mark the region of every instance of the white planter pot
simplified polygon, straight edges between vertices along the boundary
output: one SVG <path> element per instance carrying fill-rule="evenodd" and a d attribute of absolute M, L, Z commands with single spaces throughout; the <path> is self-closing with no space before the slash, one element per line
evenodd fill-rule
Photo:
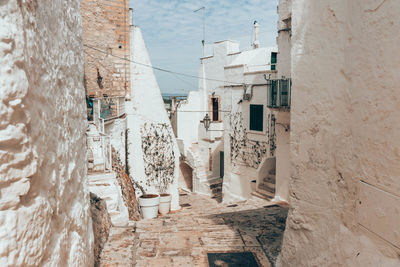
<path fill-rule="evenodd" d="M 159 212 L 160 214 L 164 215 L 168 213 L 169 213 L 171 205 L 171 194 L 162 194 L 160 195 Z"/>
<path fill-rule="evenodd" d="M 141 212 L 143 219 L 148 219 L 155 218 L 157 217 L 159 204 L 160 199 L 159 195 L 144 195 L 140 197 L 139 198 L 139 203 L 141 210 Z"/>

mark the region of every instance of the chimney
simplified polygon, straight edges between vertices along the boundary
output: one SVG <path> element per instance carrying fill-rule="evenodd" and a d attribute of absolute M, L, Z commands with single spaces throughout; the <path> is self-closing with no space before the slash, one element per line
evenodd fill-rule
<path fill-rule="evenodd" d="M 129 16 L 130 26 L 133 26 L 134 25 L 133 20 L 133 8 L 129 8 Z"/>
<path fill-rule="evenodd" d="M 257 21 L 254 21 L 254 37 L 253 48 L 255 49 L 259 48 L 260 43 L 259 42 L 259 25 Z"/>

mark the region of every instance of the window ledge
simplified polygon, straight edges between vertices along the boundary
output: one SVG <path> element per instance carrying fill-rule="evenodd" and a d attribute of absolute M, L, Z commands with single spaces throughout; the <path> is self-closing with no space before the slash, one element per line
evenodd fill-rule
<path fill-rule="evenodd" d="M 266 132 L 262 131 L 248 130 L 247 129 L 247 133 L 251 134 L 262 135 L 266 135 Z"/>

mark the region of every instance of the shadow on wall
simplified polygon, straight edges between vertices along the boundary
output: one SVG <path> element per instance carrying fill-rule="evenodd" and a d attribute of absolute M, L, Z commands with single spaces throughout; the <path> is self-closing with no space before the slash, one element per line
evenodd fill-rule
<path fill-rule="evenodd" d="M 179 184 L 186 189 L 189 189 L 191 192 L 193 189 L 193 170 L 181 157 L 180 162 L 180 179 Z"/>
<path fill-rule="evenodd" d="M 276 260 L 281 251 L 284 229 L 285 231 L 286 220 L 288 212 L 288 206 L 278 205 L 272 205 L 259 209 L 240 211 L 220 214 L 208 216 L 218 222 L 222 218 L 225 224 L 229 226 L 240 234 L 245 244 L 244 251 L 252 251 L 252 248 L 257 247 L 261 247 L 270 262 L 271 266 L 275 267 Z"/>
<path fill-rule="evenodd" d="M 217 177 L 224 178 L 220 175 L 221 173 L 221 161 L 220 156 L 222 155 L 219 153 L 224 151 L 224 146 L 223 142 L 220 142 L 217 147 L 216 147 L 212 153 L 212 177 L 209 178 L 213 178 Z"/>

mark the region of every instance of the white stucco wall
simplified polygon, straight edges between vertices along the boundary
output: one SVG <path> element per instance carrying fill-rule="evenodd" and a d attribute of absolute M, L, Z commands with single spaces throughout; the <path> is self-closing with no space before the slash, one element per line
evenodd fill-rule
<path fill-rule="evenodd" d="M 289 201 L 289 191 L 290 169 L 291 164 L 290 159 L 290 112 L 288 111 L 281 110 L 276 113 L 276 125 L 275 129 L 276 135 L 276 176 L 275 199 L 277 201 Z"/>
<path fill-rule="evenodd" d="M 207 78 L 207 80 L 199 79 L 199 91 L 189 96 L 189 103 L 178 108 L 178 130 L 178 138 L 184 140 L 186 152 L 194 142 L 196 150 L 195 156 L 199 159 L 199 163 L 193 168 L 202 168 L 205 172 L 207 177 L 193 177 L 201 182 L 214 179 L 220 176 L 220 151 L 224 151 L 224 164 L 223 195 L 224 201 L 228 202 L 247 199 L 251 194 L 251 181 L 263 179 L 267 174 L 263 174 L 258 171 L 259 166 L 255 168 L 247 165 L 239 160 L 235 161 L 235 164 L 231 162 L 231 147 L 230 136 L 232 132 L 230 123 L 233 115 L 241 114 L 243 127 L 245 127 L 248 140 L 253 141 L 267 142 L 269 138 L 267 134 L 268 122 L 268 115 L 271 111 L 266 107 L 267 101 L 267 95 L 266 86 L 256 86 L 253 90 L 253 98 L 249 101 L 242 101 L 244 90 L 241 84 L 247 84 L 250 91 L 250 84 L 265 84 L 264 74 L 275 79 L 275 72 L 270 70 L 270 64 L 271 52 L 276 51 L 276 48 L 260 48 L 240 52 L 238 43 L 230 41 L 223 41 L 214 43 L 212 56 L 202 58 L 198 76 Z M 250 133 L 249 128 L 249 104 L 264 104 L 264 110 L 263 133 Z M 220 122 L 211 122 L 210 131 L 206 132 L 201 121 L 209 109 L 209 98 L 213 95 L 220 98 L 221 102 Z M 198 110 L 204 112 L 184 114 L 179 113 L 185 110 Z M 198 181 L 194 181 L 194 191 L 197 190 Z M 212 168 L 210 168 L 210 149 L 212 156 Z M 191 131 L 198 135 L 190 135 Z M 189 163 L 190 161 L 192 155 L 189 155 Z"/>
<path fill-rule="evenodd" d="M 86 147 L 85 143 L 86 117 L 85 94 L 83 86 L 83 55 L 81 41 L 81 23 L 79 11 L 79 1 L 43 1 L 6 1 L 0 3 L 0 174 L 0 266 L 93 266 L 93 235 L 89 209 L 89 196 L 86 184 Z"/>
<path fill-rule="evenodd" d="M 171 210 L 175 210 L 180 208 L 179 203 L 178 181 L 179 175 L 179 151 L 173 131 L 166 111 L 164 105 L 158 84 L 152 68 L 136 64 L 131 62 L 131 91 L 132 101 L 126 102 L 128 138 L 128 162 L 131 178 L 139 182 L 141 180 L 144 186 L 147 179 L 145 172 L 145 164 L 142 146 L 142 136 L 141 132 L 145 127 L 145 125 L 156 125 L 165 124 L 168 128 L 167 133 L 171 138 L 172 145 L 175 161 L 173 180 L 167 191 L 172 194 Z M 151 65 L 151 63 L 140 28 L 136 26 L 131 26 L 131 60 L 149 65 Z M 157 189 L 152 185 L 145 187 L 149 193 L 159 193 Z"/>
<path fill-rule="evenodd" d="M 242 200 L 249 198 L 252 192 L 251 185 L 252 180 L 260 181 L 267 176 L 270 170 L 276 168 L 270 165 L 268 169 L 262 168 L 266 158 L 271 157 L 269 147 L 267 144 L 266 156 L 263 156 L 259 166 L 253 167 L 248 164 L 239 158 L 234 160 L 231 159 L 231 144 L 230 135 L 235 136 L 230 121 L 230 117 L 237 113 L 241 113 L 242 124 L 245 129 L 246 136 L 248 141 L 265 142 L 269 142 L 268 127 L 268 115 L 273 112 L 267 108 L 267 90 L 266 81 L 264 78 L 264 74 L 268 77 L 275 78 L 275 71 L 267 71 L 271 68 L 269 64 L 272 51 L 276 51 L 276 48 L 261 48 L 241 52 L 226 66 L 224 66 L 224 78 L 231 86 L 224 88 L 224 92 L 223 109 L 231 112 L 227 114 L 229 118 L 224 121 L 225 159 L 225 171 L 223 188 L 224 196 L 224 201 L 228 202 Z M 263 105 L 263 132 L 250 131 L 250 104 Z M 253 95 L 250 101 L 243 100 L 244 87 L 231 83 L 243 83 L 247 84 L 247 92 L 251 91 L 251 84 L 260 84 L 253 87 Z M 245 149 L 249 156 L 253 157 L 256 152 L 250 145 Z M 260 172 L 261 169 L 264 173 Z"/>
<path fill-rule="evenodd" d="M 396 56 L 400 39 L 398 32 L 400 5 L 398 1 L 359 0 L 349 1 L 315 1 L 297 0 L 293 2 L 292 71 L 293 84 L 291 118 L 291 152 L 290 209 L 285 231 L 282 252 L 282 266 L 400 266 L 399 255 L 400 188 L 399 147 L 400 120 L 399 107 L 400 62 Z"/>
<path fill-rule="evenodd" d="M 115 119 L 105 125 L 105 133 L 110 136 L 111 145 L 116 150 L 118 154 L 122 164 L 126 164 L 126 136 L 127 122 L 126 118 L 122 118 L 120 119 Z"/>
<path fill-rule="evenodd" d="M 202 100 L 198 91 L 191 91 L 188 95 L 187 100 L 180 102 L 177 111 L 177 136 L 178 142 L 182 141 L 183 145 L 181 153 L 186 156 L 186 151 L 192 144 L 198 140 L 198 127 L 199 123 L 202 118 L 200 112 L 192 112 L 195 111 L 202 111 Z"/>

